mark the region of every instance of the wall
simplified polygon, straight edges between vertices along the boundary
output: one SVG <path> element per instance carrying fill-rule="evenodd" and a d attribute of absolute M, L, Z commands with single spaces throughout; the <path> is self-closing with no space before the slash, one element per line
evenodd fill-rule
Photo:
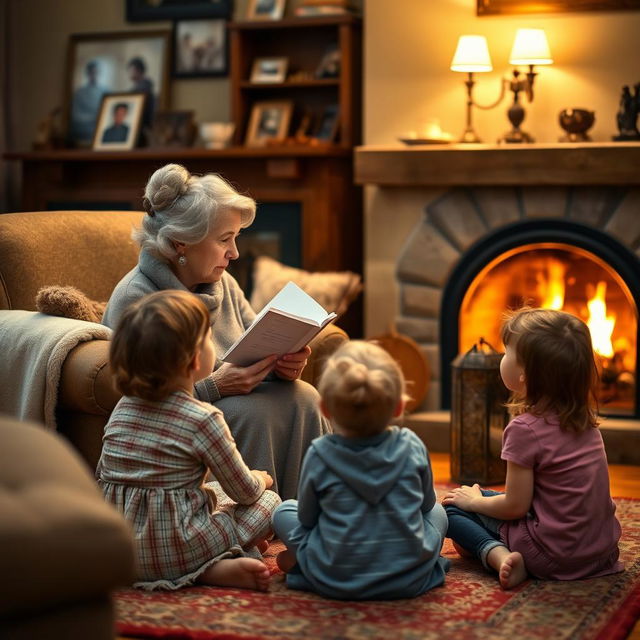
<path fill-rule="evenodd" d="M 562 133 L 557 122 L 558 112 L 567 107 L 582 107 L 596 110 L 596 122 L 590 133 L 595 141 L 607 141 L 617 132 L 615 118 L 622 85 L 640 82 L 640 58 L 638 53 L 637 38 L 640 31 L 640 11 L 624 12 L 578 12 L 557 14 L 481 17 L 475 15 L 476 0 L 404 0 L 393 4 L 393 11 L 386 0 L 368 0 L 366 5 L 365 76 L 365 139 L 367 144 L 395 142 L 398 135 L 429 118 L 438 118 L 443 129 L 458 138 L 464 129 L 465 113 L 465 74 L 450 71 L 449 66 L 460 34 L 478 34 L 487 36 L 494 72 L 476 74 L 477 84 L 474 91 L 477 102 L 485 104 L 495 101 L 499 93 L 500 78 L 509 74 L 508 58 L 517 27 L 544 28 L 554 60 L 554 65 L 537 68 L 534 102 L 530 105 L 525 100 L 526 118 L 522 126 L 540 142 L 555 142 Z M 484 142 L 494 142 L 510 127 L 505 113 L 511 101 L 506 97 L 501 105 L 490 111 L 473 110 L 473 119 L 476 130 Z"/>
<path fill-rule="evenodd" d="M 478 18 L 475 14 L 476 0 L 404 0 L 393 4 L 393 11 L 386 0 L 366 0 L 364 104 L 364 144 L 395 144 L 401 132 L 418 129 L 429 118 L 438 118 L 443 130 L 457 137 L 461 135 L 465 122 L 465 74 L 451 72 L 449 68 L 459 35 L 476 33 L 487 36 L 495 72 L 477 74 L 476 98 L 482 105 L 494 101 L 499 94 L 500 77 L 509 73 L 508 58 L 516 29 L 520 27 L 545 28 L 555 65 L 538 68 L 533 104 L 524 103 L 527 113 L 523 128 L 532 133 L 538 142 L 555 143 L 563 132 L 557 123 L 557 115 L 563 108 L 582 107 L 596 110 L 596 122 L 590 133 L 595 141 L 608 141 L 617 131 L 615 117 L 622 85 L 640 83 L 640 67 L 636 36 L 640 29 L 640 12 L 602 12 L 486 17 Z M 379 189 L 371 187 L 365 191 L 365 277 L 368 283 L 365 305 L 365 333 L 369 336 L 384 333 L 398 313 L 399 292 L 395 270 L 397 258 L 415 226 L 424 214 L 424 205 L 439 195 L 438 191 Z M 490 111 L 473 110 L 473 123 L 484 142 L 494 143 L 510 126 L 505 113 L 511 101 L 506 97 L 501 105 Z"/>

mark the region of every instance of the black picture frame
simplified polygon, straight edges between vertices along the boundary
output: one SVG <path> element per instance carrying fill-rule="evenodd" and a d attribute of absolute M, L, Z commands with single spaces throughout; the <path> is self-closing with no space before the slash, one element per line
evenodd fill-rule
<path fill-rule="evenodd" d="M 228 75 L 228 36 L 226 19 L 214 19 L 210 20 L 182 20 L 174 22 L 173 39 L 173 54 L 172 75 L 176 78 L 192 78 L 219 77 Z M 184 36 L 190 36 L 190 44 L 185 43 Z"/>
<path fill-rule="evenodd" d="M 126 19 L 130 22 L 165 20 L 176 20 L 210 18 L 230 18 L 233 11 L 233 0 L 126 0 Z"/>

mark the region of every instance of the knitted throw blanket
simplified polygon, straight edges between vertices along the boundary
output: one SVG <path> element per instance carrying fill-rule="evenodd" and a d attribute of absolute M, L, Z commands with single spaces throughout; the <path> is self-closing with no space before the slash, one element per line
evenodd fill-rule
<path fill-rule="evenodd" d="M 69 352 L 81 342 L 97 339 L 109 339 L 112 332 L 105 326 L 88 322 L 20 310 L 1 310 L 0 315 L 0 411 L 23 420 L 39 422 L 52 429 L 56 429 L 55 409 L 62 366 Z"/>

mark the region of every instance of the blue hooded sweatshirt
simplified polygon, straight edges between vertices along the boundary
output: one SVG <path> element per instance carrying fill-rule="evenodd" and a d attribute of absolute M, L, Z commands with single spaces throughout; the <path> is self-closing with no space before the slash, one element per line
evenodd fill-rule
<path fill-rule="evenodd" d="M 287 575 L 287 584 L 290 588 L 314 591 L 328 597 L 340 599 L 386 599 L 415 597 L 436 586 L 443 584 L 448 561 L 440 556 L 443 538 L 429 518 L 436 500 L 428 454 L 423 443 L 412 431 L 394 426 L 375 436 L 364 438 L 345 438 L 334 433 L 313 440 L 303 462 L 298 494 L 298 516 L 300 524 L 290 535 L 297 543 L 297 569 Z"/>

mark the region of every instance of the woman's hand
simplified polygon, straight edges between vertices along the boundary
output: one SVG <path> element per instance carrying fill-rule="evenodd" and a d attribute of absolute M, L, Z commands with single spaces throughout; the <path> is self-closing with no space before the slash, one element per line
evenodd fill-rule
<path fill-rule="evenodd" d="M 286 354 L 276 361 L 275 372 L 279 377 L 288 380 L 295 380 L 299 377 L 307 363 L 307 360 L 311 353 L 311 348 L 307 345 L 301 351 L 294 353 Z"/>
<path fill-rule="evenodd" d="M 265 489 L 270 489 L 273 485 L 273 478 L 266 471 L 258 470 L 252 470 L 251 473 L 256 477 L 263 480 L 265 485 Z"/>
<path fill-rule="evenodd" d="M 463 485 L 461 487 L 450 490 L 445 496 L 441 502 L 445 505 L 454 505 L 466 511 L 476 511 L 474 505 L 478 499 L 484 498 L 479 485 L 477 483 L 472 486 Z"/>
<path fill-rule="evenodd" d="M 215 370 L 212 375 L 221 397 L 236 395 L 244 395 L 250 393 L 273 369 L 276 362 L 277 356 L 273 355 L 265 358 L 247 367 L 243 367 L 229 363 L 225 363 Z"/>

